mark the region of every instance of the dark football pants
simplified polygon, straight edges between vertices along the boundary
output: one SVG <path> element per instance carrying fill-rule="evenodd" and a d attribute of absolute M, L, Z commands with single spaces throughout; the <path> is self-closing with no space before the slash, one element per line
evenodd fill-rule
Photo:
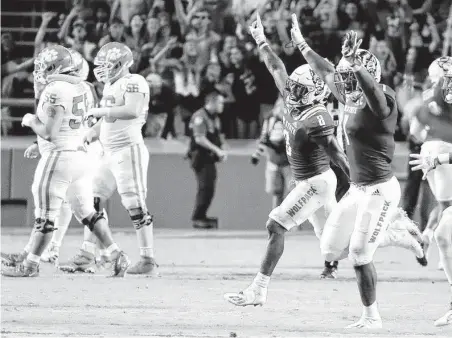
<path fill-rule="evenodd" d="M 195 205 L 192 216 L 192 220 L 201 220 L 205 219 L 207 215 L 207 211 L 210 206 L 214 196 L 217 174 L 216 167 L 215 163 L 204 163 L 200 168 L 194 169 L 195 174 L 197 182 L 197 192 L 195 201 Z"/>

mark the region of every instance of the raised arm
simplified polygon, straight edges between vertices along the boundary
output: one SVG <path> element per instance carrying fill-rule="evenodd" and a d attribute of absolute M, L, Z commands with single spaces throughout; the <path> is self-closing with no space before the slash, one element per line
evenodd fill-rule
<path fill-rule="evenodd" d="M 34 48 L 35 48 L 34 52 L 34 56 L 38 56 L 36 55 L 41 51 L 42 43 L 43 43 L 47 28 L 49 23 L 56 14 L 57 13 L 50 12 L 46 12 L 42 14 L 42 19 L 41 24 L 35 37 L 34 44 Z"/>
<path fill-rule="evenodd" d="M 362 91 L 368 105 L 372 112 L 378 117 L 382 119 L 388 116 L 391 111 L 382 88 L 376 80 L 363 65 L 358 53 L 359 53 L 358 49 L 362 41 L 357 39 L 357 34 L 353 30 L 347 33 L 346 38 L 342 47 L 342 54 L 345 61 L 349 63 L 349 65 L 355 76 Z"/>
<path fill-rule="evenodd" d="M 267 68 L 273 77 L 279 91 L 282 95 L 285 85 L 288 75 L 284 64 L 278 56 L 274 52 L 269 45 L 266 40 L 264 29 L 261 22 L 260 16 L 257 14 L 256 22 L 255 20 L 249 28 L 251 33 L 257 44 L 259 48 L 259 52 L 262 56 Z"/>
<path fill-rule="evenodd" d="M 313 70 L 328 86 L 334 95 L 340 102 L 344 103 L 343 97 L 338 91 L 334 82 L 334 77 L 335 69 L 334 65 L 321 56 L 311 49 L 305 40 L 300 30 L 298 21 L 296 15 L 292 13 L 292 28 L 291 30 L 292 40 L 297 47 L 300 51 L 308 63 Z"/>

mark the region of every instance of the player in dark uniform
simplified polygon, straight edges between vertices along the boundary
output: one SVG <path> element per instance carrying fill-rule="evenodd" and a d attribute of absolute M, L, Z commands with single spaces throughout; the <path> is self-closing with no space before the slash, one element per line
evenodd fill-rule
<path fill-rule="evenodd" d="M 392 217 L 396 214 L 401 192 L 399 183 L 392 171 L 391 164 L 395 149 L 394 136 L 397 119 L 397 110 L 394 91 L 385 85 L 380 85 L 381 69 L 378 59 L 366 50 L 358 49 L 361 41 L 357 41 L 357 34 L 351 30 L 347 35 L 342 48 L 343 56 L 336 69 L 310 48 L 301 34 L 296 16 L 292 14 L 292 39 L 312 68 L 329 87 L 335 96 L 345 106 L 344 126 L 345 130 L 346 152 L 349 159 L 352 185 L 348 192 L 340 201 L 329 217 L 323 233 L 321 246 L 327 260 L 338 260 L 348 254 L 349 259 L 353 262 L 363 306 L 363 312 L 359 321 L 348 327 L 361 328 L 382 328 L 382 323 L 376 301 L 376 272 L 372 261 L 374 253 L 382 240 Z"/>
<path fill-rule="evenodd" d="M 452 146 L 452 57 L 446 56 L 435 60 L 429 68 L 429 77 L 433 86 L 423 93 L 424 104 L 420 108 L 416 116 L 420 124 L 428 127 L 427 141 L 423 144 L 420 155 L 414 153 L 410 156 L 416 159 L 409 163 L 414 166 L 413 170 L 424 170 L 424 179 L 427 178 L 432 191 L 439 204 L 440 217 L 438 222 L 430 222 L 433 226 L 427 228 L 424 232 L 428 244 L 430 243 L 434 234 L 440 253 L 440 261 L 450 285 L 452 296 L 452 166 L 451 162 Z M 440 318 L 435 322 L 435 326 L 447 325 L 452 323 L 452 297 L 451 299 L 450 309 Z M 436 170 L 430 171 L 440 165 Z"/>
<path fill-rule="evenodd" d="M 269 233 L 268 247 L 259 272 L 249 287 L 242 292 L 225 294 L 225 299 L 237 306 L 255 305 L 262 305 L 266 302 L 268 282 L 284 250 L 285 233 L 292 228 L 301 224 L 308 219 L 313 226 L 317 237 L 321 238 L 323 227 L 328 216 L 337 202 L 335 197 L 336 183 L 336 177 L 329 165 L 331 159 L 348 175 L 349 170 L 347 160 L 334 135 L 334 121 L 323 104 L 328 91 L 325 85 L 308 65 L 299 66 L 289 77 L 284 65 L 267 43 L 259 16 L 250 29 L 268 69 L 272 75 L 285 103 L 286 109 L 283 116 L 284 135 L 286 142 L 286 151 L 296 185 L 279 206 L 272 210 L 266 225 Z"/>

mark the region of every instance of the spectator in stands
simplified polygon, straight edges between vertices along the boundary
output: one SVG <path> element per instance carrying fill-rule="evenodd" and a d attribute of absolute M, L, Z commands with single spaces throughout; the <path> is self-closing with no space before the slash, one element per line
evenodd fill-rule
<path fill-rule="evenodd" d="M 237 119 L 238 138 L 254 139 L 258 137 L 258 127 L 260 115 L 260 101 L 256 82 L 257 66 L 259 62 L 257 58 L 253 57 L 245 58 L 245 52 L 239 47 L 235 47 L 231 49 L 230 61 L 232 65 L 231 72 L 233 76 L 232 90 L 235 100 L 233 109 L 236 113 Z"/>
<path fill-rule="evenodd" d="M 133 54 L 134 59 L 134 63 L 130 69 L 133 74 L 141 70 L 140 65 L 142 47 L 145 43 L 146 39 L 146 29 L 143 15 L 137 14 L 132 16 L 129 26 L 126 30 L 125 37 L 125 43 L 131 50 Z"/>
<path fill-rule="evenodd" d="M 118 17 L 123 23 L 130 24 L 133 15 L 139 13 L 146 13 L 150 12 L 152 0 L 113 0 L 111 7 L 111 13 L 110 17 L 113 18 Z"/>
<path fill-rule="evenodd" d="M 427 68 L 434 59 L 434 53 L 437 49 L 440 42 L 440 38 L 433 17 L 429 14 L 425 15 L 421 14 L 422 15 L 415 15 L 412 23 L 409 28 L 410 32 L 409 41 L 409 46 L 416 49 L 417 57 L 423 61 L 423 68 Z"/>
<path fill-rule="evenodd" d="M 206 67 L 210 60 L 216 60 L 218 52 L 218 46 L 221 39 L 219 35 L 213 31 L 210 27 L 210 23 L 211 21 L 209 12 L 205 8 L 201 8 L 196 12 L 191 20 L 185 39 L 193 41 L 197 44 L 199 55 L 199 60 L 201 67 Z"/>
<path fill-rule="evenodd" d="M 106 2 L 99 1 L 94 4 L 94 11 L 95 19 L 94 28 L 92 34 L 92 38 L 93 42 L 98 43 L 101 38 L 109 34 L 109 29 L 108 24 L 109 20 L 110 8 Z"/>
<path fill-rule="evenodd" d="M 124 25 L 122 21 L 118 18 L 112 18 L 110 26 L 108 30 L 109 34 L 103 37 L 99 42 L 99 47 L 101 47 L 110 42 L 116 42 L 125 43 L 126 40 L 124 30 Z"/>
<path fill-rule="evenodd" d="M 150 88 L 150 93 L 149 112 L 147 122 L 145 126 L 145 136 L 157 136 L 167 140 L 169 136 L 176 139 L 176 133 L 174 124 L 175 108 L 178 104 L 178 98 L 174 91 L 168 86 L 164 85 L 161 76 L 152 72 L 146 78 Z"/>
<path fill-rule="evenodd" d="M 340 23 L 339 27 L 342 31 L 342 36 L 349 30 L 353 30 L 358 33 L 358 38 L 363 39 L 363 44 L 362 42 L 361 48 L 368 48 L 369 44 L 370 34 L 371 30 L 371 26 L 369 23 L 369 19 L 365 12 L 360 5 L 358 0 L 348 0 L 344 2 L 340 17 Z"/>
<path fill-rule="evenodd" d="M 395 58 L 392 52 L 389 48 L 388 44 L 386 40 L 381 40 L 379 41 L 375 39 L 371 44 L 370 51 L 377 57 L 380 62 L 381 68 L 381 83 L 385 84 L 394 89 L 394 77 L 396 73 L 397 65 Z"/>
<path fill-rule="evenodd" d="M 192 115 L 202 104 L 199 100 L 201 77 L 202 65 L 199 61 L 199 56 L 198 47 L 193 40 L 190 40 L 185 42 L 183 49 L 183 54 L 180 59 L 178 68 L 174 72 L 174 77 L 175 91 L 180 97 L 180 110 L 181 116 L 185 124 L 185 131 L 188 136 L 188 125 Z"/>

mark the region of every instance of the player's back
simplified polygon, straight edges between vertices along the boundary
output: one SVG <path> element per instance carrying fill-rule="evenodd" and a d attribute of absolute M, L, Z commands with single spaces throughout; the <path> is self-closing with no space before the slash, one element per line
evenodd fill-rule
<path fill-rule="evenodd" d="M 427 140 L 439 140 L 452 143 L 452 105 L 445 103 L 442 96 L 441 89 L 439 86 L 434 86 L 425 90 L 422 95 L 423 105 L 418 111 L 417 118 L 421 124 L 428 127 Z"/>
<path fill-rule="evenodd" d="M 389 180 L 393 175 L 391 163 L 394 155 L 395 145 L 394 137 L 397 121 L 397 105 L 395 99 L 395 92 L 390 88 L 385 85 L 380 85 L 384 93 L 390 109 L 390 114 L 385 118 L 381 119 L 372 111 L 365 101 L 363 97 L 360 105 L 353 105 L 346 102 L 344 109 L 344 117 L 346 152 L 350 162 L 350 172 L 352 182 L 365 185 L 369 184 L 373 184 Z"/>
<path fill-rule="evenodd" d="M 144 95 L 144 103 L 143 108 L 138 117 L 130 120 L 124 120 L 105 118 L 101 125 L 100 140 L 106 150 L 112 151 L 136 144 L 143 143 L 143 138 L 141 133 L 141 129 L 146 120 L 149 103 L 149 86 L 143 76 L 136 74 L 129 74 L 119 79 L 112 84 L 106 84 L 103 91 L 103 96 L 100 103 L 101 107 L 110 107 L 121 106 L 125 104 L 125 93 L 140 93 Z"/>
<path fill-rule="evenodd" d="M 80 145 L 83 130 L 82 126 L 83 116 L 86 111 L 87 97 L 87 92 L 85 87 L 80 83 L 74 84 L 64 81 L 53 81 L 46 86 L 41 94 L 36 113 L 41 122 L 46 124 L 51 116 L 55 113 L 54 109 L 59 106 L 64 108 L 64 113 L 60 127 L 56 135 L 52 138 L 51 143 L 38 136 L 38 143 L 41 154 L 49 150 L 64 151 L 76 151 Z"/>
<path fill-rule="evenodd" d="M 286 151 L 293 175 L 294 179 L 298 181 L 304 180 L 322 173 L 329 169 L 330 160 L 324 148 L 316 143 L 314 138 L 334 134 L 334 124 L 331 116 L 323 105 L 316 104 L 304 111 L 301 119 L 295 119 L 285 112 L 283 117 L 284 131 L 284 136 L 286 140 Z"/>

